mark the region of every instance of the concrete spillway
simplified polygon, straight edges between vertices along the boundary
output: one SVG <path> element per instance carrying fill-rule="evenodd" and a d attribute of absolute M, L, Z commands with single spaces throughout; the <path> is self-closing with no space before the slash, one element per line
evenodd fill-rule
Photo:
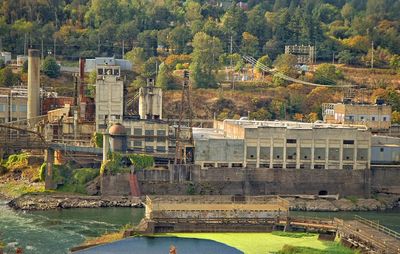
<path fill-rule="evenodd" d="M 27 115 L 27 119 L 34 118 L 40 115 L 40 51 L 35 49 L 30 49 L 28 52 L 28 96 Z"/>

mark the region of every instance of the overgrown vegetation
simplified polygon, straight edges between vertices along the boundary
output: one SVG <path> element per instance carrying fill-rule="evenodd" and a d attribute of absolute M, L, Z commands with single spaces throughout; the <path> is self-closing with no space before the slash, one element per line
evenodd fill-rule
<path fill-rule="evenodd" d="M 343 246 L 339 244 L 328 246 L 330 247 L 324 250 L 308 247 L 303 247 L 288 245 L 284 245 L 281 251 L 275 252 L 278 254 L 351 254 L 356 253 L 350 249 L 348 249 Z"/>
<path fill-rule="evenodd" d="M 103 146 L 103 134 L 101 133 L 96 132 L 94 133 L 93 134 L 92 139 L 92 143 L 93 143 L 95 147 L 100 148 L 104 147 Z"/>
<path fill-rule="evenodd" d="M 130 166 L 133 165 L 135 169 L 144 169 L 154 166 L 154 159 L 152 156 L 141 154 L 132 154 L 124 156 L 118 153 L 110 153 L 109 160 L 103 163 L 100 170 L 100 174 L 114 174 L 119 173 L 130 172 Z"/>
<path fill-rule="evenodd" d="M 14 169 L 21 168 L 28 166 L 28 158 L 29 154 L 27 153 L 23 153 L 19 154 L 15 154 L 11 155 L 6 159 L 8 160 L 3 161 L 3 166 L 7 168 L 9 171 L 13 171 Z"/>
<path fill-rule="evenodd" d="M 278 231 L 274 231 L 270 234 L 277 236 L 285 237 L 296 238 L 309 237 L 313 237 L 317 235 L 315 234 L 314 234 L 306 232 L 307 233 L 299 232 L 290 232 Z"/>

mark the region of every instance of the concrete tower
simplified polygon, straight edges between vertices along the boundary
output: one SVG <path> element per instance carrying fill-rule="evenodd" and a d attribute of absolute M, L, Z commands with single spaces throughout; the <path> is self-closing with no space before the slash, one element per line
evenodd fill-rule
<path fill-rule="evenodd" d="M 139 114 L 141 119 L 162 119 L 162 89 L 160 88 L 154 87 L 154 80 L 150 79 L 147 83 L 147 87 L 141 87 L 139 90 Z"/>
<path fill-rule="evenodd" d="M 28 52 L 28 96 L 27 115 L 27 119 L 34 118 L 40 115 L 40 51 L 35 49 L 30 49 Z"/>

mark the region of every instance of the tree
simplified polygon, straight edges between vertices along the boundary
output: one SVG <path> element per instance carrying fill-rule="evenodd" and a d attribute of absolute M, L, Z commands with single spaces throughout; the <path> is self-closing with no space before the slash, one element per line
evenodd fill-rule
<path fill-rule="evenodd" d="M 296 77 L 298 74 L 297 70 L 295 66 L 297 65 L 297 57 L 293 55 L 289 54 L 282 54 L 278 56 L 278 57 L 275 61 L 275 66 L 280 73 L 287 75 L 291 77 Z"/>
<path fill-rule="evenodd" d="M 137 47 L 135 47 L 130 51 L 126 53 L 125 58 L 131 62 L 133 67 L 133 70 L 138 73 L 142 72 L 143 70 L 143 65 L 146 60 L 146 56 L 143 48 Z"/>
<path fill-rule="evenodd" d="M 192 45 L 193 45 L 192 61 L 191 68 L 192 73 L 191 76 L 194 83 L 197 87 L 204 87 L 204 88 L 216 86 L 216 81 L 213 72 L 217 70 L 219 66 L 218 58 L 223 52 L 221 43 L 219 39 L 215 37 L 210 36 L 202 32 L 198 32 L 194 37 Z"/>
<path fill-rule="evenodd" d="M 244 32 L 242 35 L 242 40 L 241 53 L 244 55 L 253 56 L 257 56 L 258 54 L 259 41 L 258 41 L 257 37 L 247 32 Z"/>
<path fill-rule="evenodd" d="M 167 40 L 171 48 L 175 54 L 181 54 L 186 52 L 188 48 L 187 44 L 190 41 L 191 37 L 190 31 L 184 26 L 178 26 L 173 29 L 170 32 Z"/>
<path fill-rule="evenodd" d="M 392 123 L 395 124 L 400 124 L 400 112 L 398 111 L 393 111 L 392 114 Z"/>
<path fill-rule="evenodd" d="M 322 84 L 329 85 L 335 85 L 337 80 L 343 78 L 343 74 L 338 70 L 336 69 L 335 65 L 325 63 L 320 65 L 319 65 L 316 70 L 314 78 L 315 82 Z"/>
<path fill-rule="evenodd" d="M 171 75 L 168 69 L 164 63 L 163 62 L 160 66 L 158 74 L 156 80 L 156 86 L 161 88 L 164 89 L 169 89 L 173 87 Z"/>
<path fill-rule="evenodd" d="M 47 57 L 46 57 L 43 63 L 42 69 L 45 75 L 46 75 L 51 78 L 56 78 L 60 76 L 60 67 L 57 63 L 54 57 L 49 56 Z"/>
<path fill-rule="evenodd" d="M 0 85 L 2 86 L 9 87 L 13 86 L 18 85 L 19 79 L 17 75 L 13 73 L 11 67 L 6 67 L 0 70 Z"/>
<path fill-rule="evenodd" d="M 266 67 L 268 68 L 272 67 L 272 62 L 268 55 L 265 55 L 261 57 L 257 60 L 257 62 L 255 66 L 257 71 L 261 72 L 265 72 L 262 69 L 262 67 Z"/>
<path fill-rule="evenodd" d="M 390 67 L 394 70 L 398 72 L 400 71 L 400 55 L 393 55 L 390 60 Z"/>

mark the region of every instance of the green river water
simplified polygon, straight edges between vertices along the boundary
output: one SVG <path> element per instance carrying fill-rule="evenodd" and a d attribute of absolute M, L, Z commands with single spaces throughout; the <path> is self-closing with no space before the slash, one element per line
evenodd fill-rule
<path fill-rule="evenodd" d="M 0 240 L 7 244 L 6 253 L 16 253 L 11 251 L 15 246 L 22 247 L 25 254 L 61 254 L 68 253 L 69 248 L 80 244 L 88 237 L 95 237 L 107 232 L 115 231 L 122 228 L 125 224 L 137 224 L 143 216 L 145 210 L 132 208 L 112 208 L 78 209 L 27 212 L 19 211 L 15 211 L 9 208 L 4 201 L 0 201 Z M 392 211 L 390 212 L 344 212 L 328 213 L 292 212 L 293 215 L 315 216 L 322 217 L 330 217 L 351 218 L 356 214 L 371 219 L 380 221 L 380 223 L 400 232 L 400 211 Z"/>

